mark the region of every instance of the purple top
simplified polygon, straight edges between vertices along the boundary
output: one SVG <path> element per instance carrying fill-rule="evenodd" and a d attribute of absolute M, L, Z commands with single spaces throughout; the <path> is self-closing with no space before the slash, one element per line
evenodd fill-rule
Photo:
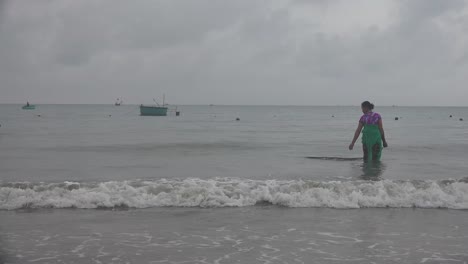
<path fill-rule="evenodd" d="M 380 119 L 381 121 L 381 116 L 377 113 L 371 112 L 369 112 L 365 114 L 360 118 L 359 122 L 363 124 L 364 125 L 377 125 L 379 121 Z"/>

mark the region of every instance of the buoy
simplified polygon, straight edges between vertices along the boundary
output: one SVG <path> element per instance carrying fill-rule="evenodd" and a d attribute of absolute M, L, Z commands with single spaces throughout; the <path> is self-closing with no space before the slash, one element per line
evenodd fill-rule
<path fill-rule="evenodd" d="M 454 116 L 451 115 L 448 117 L 452 118 Z"/>

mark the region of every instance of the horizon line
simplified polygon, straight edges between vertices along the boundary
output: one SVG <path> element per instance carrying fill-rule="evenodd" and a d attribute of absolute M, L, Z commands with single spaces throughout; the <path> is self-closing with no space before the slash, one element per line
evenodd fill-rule
<path fill-rule="evenodd" d="M 174 106 L 266 106 L 264 107 L 271 106 L 286 106 L 309 107 L 357 107 L 361 105 L 350 105 L 342 104 L 344 105 L 339 104 L 331 105 L 332 104 L 326 105 L 322 105 L 316 104 L 318 105 L 292 104 L 168 104 Z M 410 105 L 412 106 L 406 105 L 379 105 L 375 107 L 468 107 L 468 105 Z M 106 103 L 35 103 L 31 104 L 36 106 L 41 105 L 86 105 L 115 106 L 114 104 Z M 24 105 L 24 103 L 0 103 L 0 105 Z M 123 104 L 120 106 L 138 106 L 142 104 L 135 104 L 129 103 L 127 104 Z M 147 103 L 143 105 L 148 105 Z"/>

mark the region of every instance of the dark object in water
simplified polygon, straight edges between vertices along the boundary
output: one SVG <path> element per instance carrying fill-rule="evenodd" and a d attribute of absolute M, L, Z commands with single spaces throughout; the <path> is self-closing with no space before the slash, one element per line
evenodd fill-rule
<path fill-rule="evenodd" d="M 451 115 L 448 117 L 452 118 L 454 116 Z"/>
<path fill-rule="evenodd" d="M 176 111 L 175 114 L 176 112 L 176 116 L 180 116 L 180 111 Z"/>
<path fill-rule="evenodd" d="M 168 107 L 164 106 L 164 103 L 163 106 L 150 106 L 140 105 L 140 115 L 143 116 L 167 116 Z"/>
<path fill-rule="evenodd" d="M 364 158 L 360 157 L 353 157 L 349 158 L 343 157 L 317 157 L 309 156 L 304 158 L 310 159 L 321 160 L 338 161 L 354 161 L 361 160 Z"/>
<path fill-rule="evenodd" d="M 395 117 L 395 120 L 399 120 L 399 118 L 397 117 Z"/>
<path fill-rule="evenodd" d="M 236 118 L 236 121 L 240 121 L 240 118 Z"/>
<path fill-rule="evenodd" d="M 463 118 L 460 118 L 459 121 L 463 121 Z"/>

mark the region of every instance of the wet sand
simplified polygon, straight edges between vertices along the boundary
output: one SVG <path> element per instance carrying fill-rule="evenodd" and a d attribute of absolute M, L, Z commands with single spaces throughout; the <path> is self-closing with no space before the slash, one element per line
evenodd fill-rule
<path fill-rule="evenodd" d="M 0 211 L 1 259 L 4 263 L 468 263 L 468 227 L 466 210 L 429 209 L 349 209 L 345 210 L 324 208 L 288 208 L 267 205 L 239 208 L 162 208 L 126 210 L 107 210 L 53 209 Z"/>

